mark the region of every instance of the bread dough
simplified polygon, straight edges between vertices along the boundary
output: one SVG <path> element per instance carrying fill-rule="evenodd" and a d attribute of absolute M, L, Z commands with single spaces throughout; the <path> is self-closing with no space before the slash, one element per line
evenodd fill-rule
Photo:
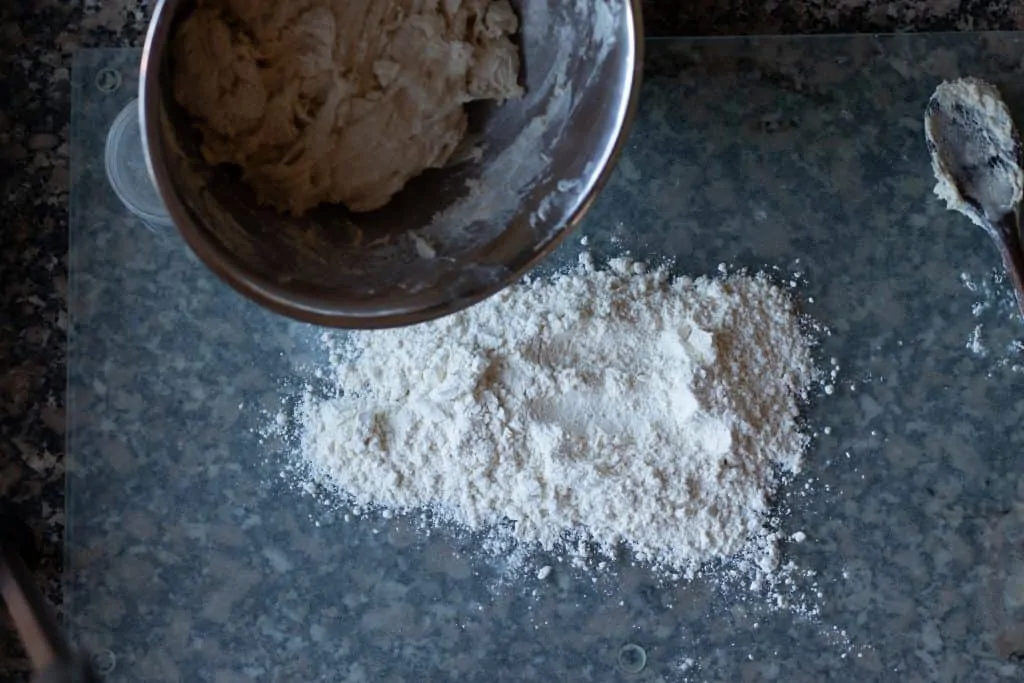
<path fill-rule="evenodd" d="M 237 164 L 261 202 L 298 216 L 320 203 L 345 203 L 351 211 L 370 211 L 381 207 L 412 178 L 428 168 L 443 167 L 467 131 L 466 103 L 474 100 L 519 98 L 519 52 L 511 37 L 518 29 L 518 19 L 507 0 L 203 0 L 182 24 L 173 41 L 175 100 L 195 118 L 202 137 L 202 153 L 209 164 Z"/>

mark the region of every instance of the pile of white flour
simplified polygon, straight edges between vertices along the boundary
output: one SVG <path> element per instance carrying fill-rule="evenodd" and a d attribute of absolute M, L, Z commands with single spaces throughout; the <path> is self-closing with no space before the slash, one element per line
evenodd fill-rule
<path fill-rule="evenodd" d="M 477 530 L 511 520 L 517 540 L 549 549 L 583 541 L 610 555 L 623 544 L 642 561 L 689 575 L 704 562 L 754 548 L 774 558 L 774 536 L 765 526 L 768 502 L 781 473 L 797 471 L 807 441 L 797 425 L 798 403 L 815 377 L 810 351 L 789 298 L 764 278 L 735 275 L 719 279 L 676 278 L 621 258 L 598 270 L 585 255 L 577 268 L 549 279 L 528 281 L 466 311 L 432 323 L 402 329 L 326 337 L 337 395 L 327 399 L 309 397 L 303 410 L 302 449 L 315 479 L 348 495 L 356 505 L 408 511 L 428 506 L 440 518 Z"/>

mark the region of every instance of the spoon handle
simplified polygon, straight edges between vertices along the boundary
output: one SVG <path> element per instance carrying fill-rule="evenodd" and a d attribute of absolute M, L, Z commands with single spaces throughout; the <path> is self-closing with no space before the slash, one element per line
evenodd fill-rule
<path fill-rule="evenodd" d="M 1024 316 L 1024 250 L 1020 234 L 1018 218 L 1016 212 L 1009 212 L 997 224 L 993 225 L 993 233 L 999 246 L 1005 269 L 1011 280 L 1022 316 Z"/>

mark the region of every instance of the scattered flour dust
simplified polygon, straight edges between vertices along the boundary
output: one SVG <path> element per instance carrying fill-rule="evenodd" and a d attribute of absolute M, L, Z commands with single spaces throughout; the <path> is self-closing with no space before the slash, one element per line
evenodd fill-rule
<path fill-rule="evenodd" d="M 758 574 L 776 570 L 779 534 L 768 529 L 769 500 L 782 478 L 799 470 L 807 439 L 798 426 L 798 405 L 816 378 L 809 345 L 789 297 L 764 277 L 736 274 L 714 279 L 677 278 L 626 259 L 615 259 L 599 270 L 585 253 L 576 267 L 552 278 L 527 280 L 467 310 L 435 322 L 400 329 L 324 336 L 331 354 L 331 397 L 307 396 L 301 412 L 301 448 L 313 479 L 348 498 L 354 506 L 415 514 L 429 508 L 433 517 L 473 530 L 508 528 L 513 546 L 615 556 L 619 548 L 630 550 L 636 559 L 675 574 L 691 576 L 710 560 L 739 557 Z"/>
<path fill-rule="evenodd" d="M 996 268 L 980 275 L 972 275 L 966 272 L 960 274 L 961 284 L 976 298 L 971 307 L 971 313 L 975 323 L 964 344 L 972 355 L 979 358 L 989 357 L 994 367 L 1008 369 L 1013 372 L 1024 372 L 1024 342 L 1019 337 L 1020 314 L 1013 291 L 1002 269 Z"/>

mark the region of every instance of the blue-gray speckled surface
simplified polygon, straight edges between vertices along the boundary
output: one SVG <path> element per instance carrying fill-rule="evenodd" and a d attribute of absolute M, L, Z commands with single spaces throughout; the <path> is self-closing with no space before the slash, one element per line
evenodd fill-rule
<path fill-rule="evenodd" d="M 998 681 L 1024 678 L 1024 466 L 1019 456 L 1023 376 L 1005 343 L 1024 337 L 1021 321 L 1000 305 L 972 314 L 978 294 L 962 286 L 961 273 L 982 280 L 999 259 L 984 234 L 934 201 L 920 123 L 923 105 L 938 80 L 966 73 L 988 77 L 1004 87 L 1015 110 L 1024 111 L 1021 35 L 952 35 L 651 42 L 639 119 L 616 175 L 583 224 L 592 250 L 602 257 L 628 251 L 644 259 L 676 258 L 679 271 L 710 274 L 719 262 L 803 273 L 798 293 L 805 311 L 832 330 L 819 349 L 823 363 L 834 356 L 841 367 L 834 394 L 816 396 L 807 410 L 808 428 L 818 433 L 803 473 L 779 498 L 782 531 L 807 533 L 806 542 L 783 544 L 784 559 L 797 563 L 792 601 L 821 609 L 817 616 L 770 608 L 766 597 L 711 579 L 662 583 L 645 568 L 619 564 L 593 579 L 556 561 L 551 579 L 502 580 L 500 563 L 476 557 L 474 538 L 421 535 L 401 520 L 345 520 L 282 481 L 279 446 L 252 433 L 288 392 L 280 384 L 312 357 L 310 329 L 271 316 L 242 300 L 202 269 L 173 234 L 149 232 L 119 208 L 98 164 L 104 129 L 131 95 L 133 52 L 84 52 L 75 71 L 76 120 L 72 158 L 69 588 L 66 607 L 75 636 L 115 664 L 111 680 L 571 680 Z M 634 677 L 615 669 L 619 648 L 628 642 L 646 648 L 647 667 Z M 94 89 L 95 73 L 106 65 L 122 72 L 126 85 L 109 96 Z M 981 322 L 992 350 L 986 357 L 968 352 L 965 341 Z M 581 249 L 574 239 L 552 262 L 566 262 Z"/>
<path fill-rule="evenodd" d="M 27 522 L 37 540 L 41 561 L 35 575 L 49 598 L 59 606 L 64 526 L 65 354 L 67 306 L 67 218 L 69 145 L 70 67 L 72 52 L 81 47 L 140 45 L 151 3 L 146 0 L 20 0 L 0 3 L 0 183 L 5 201 L 0 206 L 0 221 L 4 226 L 4 246 L 0 253 L 0 311 L 0 499 Z M 731 34 L 1010 29 L 1024 28 L 1023 4 L 1009 0 L 839 0 L 830 2 L 787 0 L 643 0 L 647 35 L 722 35 Z M 0 677 L 22 676 L 28 666 L 7 623 L 6 613 L 0 610 Z"/>
<path fill-rule="evenodd" d="M 0 287 L 0 448 L 0 502 L 9 506 L 30 525 L 42 557 L 35 578 L 59 608 L 64 526 L 65 359 L 67 296 L 67 220 L 71 54 L 80 47 L 140 45 L 151 3 L 146 0 L 21 0 L 0 5 L 0 183 L 5 201 L 0 206 L 4 235 L 0 266 L 4 275 Z M 722 35 L 731 34 L 1010 29 L 1024 28 L 1022 5 L 1011 0 L 841 0 L 834 2 L 787 0 L 643 0 L 647 35 Z M 6 613 L 0 609 L 0 677 L 20 679 L 28 666 L 7 623 Z"/>

